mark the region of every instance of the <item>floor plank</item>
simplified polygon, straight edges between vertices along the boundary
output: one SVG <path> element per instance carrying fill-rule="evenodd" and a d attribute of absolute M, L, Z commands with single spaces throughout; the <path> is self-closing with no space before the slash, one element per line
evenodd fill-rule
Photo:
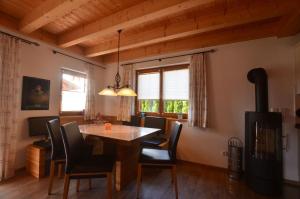
<path fill-rule="evenodd" d="M 186 163 L 179 163 L 177 167 L 177 173 L 179 193 L 179 198 L 182 199 L 265 199 L 269 198 L 257 194 L 252 191 L 245 185 L 243 181 L 237 182 L 228 180 L 227 174 L 222 170 Z M 61 199 L 63 191 L 63 179 L 55 178 L 53 186 L 53 194 L 50 196 L 47 195 L 47 190 L 49 178 L 43 178 L 38 180 L 30 176 L 24 171 L 17 173 L 16 177 L 0 184 L 0 199 Z M 143 169 L 142 185 L 140 195 L 140 199 L 170 199 L 175 198 L 175 192 L 171 180 L 171 172 L 168 170 L 152 169 Z M 105 198 L 106 184 L 106 179 L 97 179 L 92 181 L 92 190 L 89 190 L 88 184 L 88 180 L 83 180 L 81 183 L 80 192 L 76 193 L 76 180 L 71 181 L 69 195 L 69 199 L 82 199 Z M 135 182 L 131 182 L 126 188 L 119 192 L 114 191 L 113 198 L 118 199 L 134 199 L 136 192 L 136 186 Z M 285 199 L 300 199 L 300 187 L 285 185 L 283 195 L 278 198 Z"/>

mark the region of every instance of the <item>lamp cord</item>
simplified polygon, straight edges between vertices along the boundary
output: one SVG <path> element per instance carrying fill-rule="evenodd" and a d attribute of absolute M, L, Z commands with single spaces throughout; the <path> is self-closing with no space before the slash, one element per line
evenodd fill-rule
<path fill-rule="evenodd" d="M 121 79 L 119 72 L 120 58 L 120 39 L 121 31 L 123 30 L 119 29 L 121 30 L 118 30 L 118 56 L 117 69 L 117 73 L 115 77 L 116 84 L 116 88 L 119 89 L 120 85 Z"/>
<path fill-rule="evenodd" d="M 118 30 L 118 71 L 117 71 L 119 74 L 119 70 L 120 56 L 120 39 L 121 31 L 123 30 Z"/>

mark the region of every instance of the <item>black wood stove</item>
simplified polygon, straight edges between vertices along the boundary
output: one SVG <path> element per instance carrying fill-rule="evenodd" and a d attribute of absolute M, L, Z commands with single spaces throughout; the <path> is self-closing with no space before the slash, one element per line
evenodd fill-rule
<path fill-rule="evenodd" d="M 247 184 L 256 192 L 266 195 L 278 195 L 281 193 L 282 185 L 282 117 L 281 113 L 272 112 L 268 112 L 268 83 L 266 71 L 262 68 L 255 68 L 248 72 L 247 78 L 250 82 L 255 84 L 256 112 L 245 112 L 245 175 Z"/>

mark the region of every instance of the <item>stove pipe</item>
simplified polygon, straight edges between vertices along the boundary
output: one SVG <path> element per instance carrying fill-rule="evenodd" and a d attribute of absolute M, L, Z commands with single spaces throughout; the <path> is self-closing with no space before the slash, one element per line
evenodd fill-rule
<path fill-rule="evenodd" d="M 255 84 L 255 94 L 256 112 L 268 112 L 268 85 L 267 74 L 264 68 L 254 68 L 248 72 L 247 77 L 250 82 Z"/>

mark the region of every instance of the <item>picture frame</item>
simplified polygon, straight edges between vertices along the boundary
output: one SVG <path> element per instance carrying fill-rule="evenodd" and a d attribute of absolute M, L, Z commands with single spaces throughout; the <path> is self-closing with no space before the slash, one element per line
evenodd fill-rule
<path fill-rule="evenodd" d="M 23 76 L 22 93 L 21 111 L 22 110 L 49 110 L 50 88 L 50 80 L 38 78 L 35 77 Z"/>

